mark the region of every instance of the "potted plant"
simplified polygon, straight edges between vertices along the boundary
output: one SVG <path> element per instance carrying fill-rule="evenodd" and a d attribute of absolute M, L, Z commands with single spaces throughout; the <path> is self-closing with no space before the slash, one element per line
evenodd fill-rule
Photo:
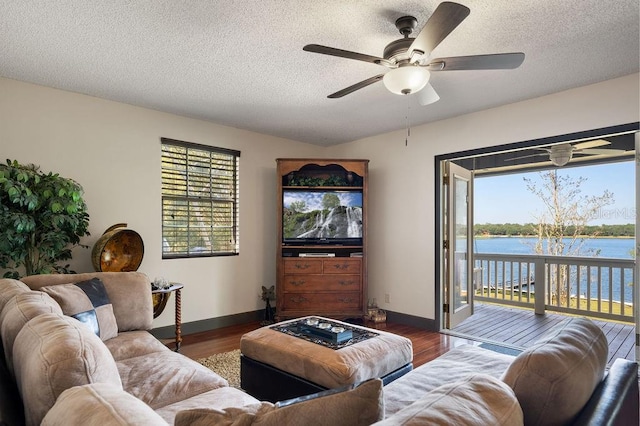
<path fill-rule="evenodd" d="M 28 275 L 58 272 L 62 273 L 71 272 L 68 265 L 60 266 L 59 262 L 72 258 L 72 249 L 76 246 L 89 247 L 80 244 L 80 238 L 89 235 L 88 229 L 89 219 L 86 205 L 82 197 L 83 189 L 76 181 L 51 173 L 45 174 L 39 171 L 39 167 L 34 165 L 22 165 L 15 161 L 7 160 L 6 164 L 0 164 L 0 268 L 5 269 L 4 277 L 18 278 L 22 275 Z"/>

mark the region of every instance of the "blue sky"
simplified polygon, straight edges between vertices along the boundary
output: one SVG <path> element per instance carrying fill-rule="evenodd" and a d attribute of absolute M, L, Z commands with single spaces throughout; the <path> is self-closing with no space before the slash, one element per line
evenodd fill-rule
<path fill-rule="evenodd" d="M 293 201 L 304 201 L 307 207 L 306 211 L 321 210 L 322 208 L 322 199 L 325 193 L 329 192 L 338 196 L 341 202 L 341 206 L 350 207 L 348 206 L 362 207 L 362 194 L 359 192 L 331 191 L 285 191 L 283 194 L 283 205 L 288 208 Z"/>
<path fill-rule="evenodd" d="M 536 222 L 535 216 L 541 214 L 544 210 L 541 201 L 528 190 L 523 176 L 540 183 L 539 172 L 489 177 L 476 177 L 474 181 L 474 222 L 479 224 L 486 223 L 525 223 Z M 607 189 L 613 193 L 614 204 L 605 207 L 588 225 L 635 223 L 635 174 L 633 161 L 627 161 L 618 163 L 558 169 L 559 173 L 577 178 L 582 177 L 586 178 L 581 187 L 583 195 L 591 195 L 600 196 Z"/>

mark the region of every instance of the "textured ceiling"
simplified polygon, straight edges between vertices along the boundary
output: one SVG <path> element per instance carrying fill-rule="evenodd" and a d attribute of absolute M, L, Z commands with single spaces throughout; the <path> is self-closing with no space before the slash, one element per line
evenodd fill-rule
<path fill-rule="evenodd" d="M 523 51 L 527 56 L 520 69 L 505 71 L 455 71 L 432 73 L 431 83 L 441 97 L 440 102 L 420 107 L 414 95 L 406 97 L 390 94 L 380 82 L 339 99 L 327 99 L 327 95 L 386 70 L 369 63 L 304 52 L 301 47 L 311 42 L 381 57 L 385 44 L 400 37 L 393 22 L 406 13 L 417 17 L 419 30 L 440 2 L 435 0 L 257 0 L 253 1 L 157 0 L 62 0 L 50 1 L 0 0 L 0 76 L 63 89 L 300 141 L 326 146 L 404 128 L 407 114 L 413 126 L 639 72 L 639 0 L 461 0 L 472 12 L 433 52 L 432 57 Z"/>

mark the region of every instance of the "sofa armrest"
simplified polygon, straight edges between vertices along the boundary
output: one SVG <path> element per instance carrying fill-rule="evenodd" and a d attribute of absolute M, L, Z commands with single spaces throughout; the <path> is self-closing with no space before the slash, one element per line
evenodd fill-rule
<path fill-rule="evenodd" d="M 608 373 L 602 381 L 596 388 L 588 402 L 573 423 L 579 425 L 635 425 L 640 424 L 639 404 L 638 363 L 619 358 L 615 360 Z"/>

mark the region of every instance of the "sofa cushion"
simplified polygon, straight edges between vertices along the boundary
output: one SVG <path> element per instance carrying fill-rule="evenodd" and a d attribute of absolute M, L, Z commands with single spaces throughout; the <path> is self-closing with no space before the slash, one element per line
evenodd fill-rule
<path fill-rule="evenodd" d="M 590 320 L 585 318 L 572 318 L 555 327 L 532 346 L 521 353 L 511 364 L 505 372 L 502 378 L 514 391 L 523 410 L 525 423 L 529 425 L 543 425 L 564 424 L 571 421 L 580 411 L 589 399 L 595 388 L 603 380 L 608 354 L 608 345 L 606 337 L 600 328 Z"/>
<path fill-rule="evenodd" d="M 31 289 L 38 290 L 42 287 L 77 282 L 98 278 L 103 282 L 110 299 L 118 325 L 118 332 L 137 330 L 150 330 L 153 326 L 153 305 L 150 280 L 146 275 L 140 272 L 96 272 L 92 273 L 70 274 L 55 274 L 35 275 L 21 278 Z"/>
<path fill-rule="evenodd" d="M 67 390 L 62 393 L 54 405 L 44 418 L 41 426 L 81 426 L 126 425 L 149 426 L 166 425 L 162 418 L 143 402 L 124 391 L 120 388 L 106 383 L 96 383 L 75 387 Z"/>
<path fill-rule="evenodd" d="M 45 293 L 34 291 L 27 291 L 29 292 L 19 293 L 6 304 L 0 315 L 0 328 L 4 349 L 5 358 L 8 370 L 13 374 L 13 349 L 15 338 L 24 325 L 33 318 L 44 313 L 54 313 L 62 315 L 63 313 L 59 305 L 49 296 Z"/>
<path fill-rule="evenodd" d="M 372 379 L 343 391 L 337 392 L 333 390 L 322 392 L 315 397 L 309 398 L 303 397 L 293 403 L 288 402 L 273 404 L 266 402 L 258 403 L 240 407 L 232 407 L 221 410 L 206 408 L 181 411 L 175 417 L 175 426 L 235 425 L 234 426 L 257 424 L 266 426 L 323 424 L 335 426 L 368 426 L 384 417 L 384 408 L 382 394 L 382 381 L 378 379 Z"/>
<path fill-rule="evenodd" d="M 113 308 L 104 285 L 101 280 L 96 277 L 90 280 L 67 284 L 41 287 L 41 291 L 45 292 L 55 299 L 61 307 L 64 314 L 72 317 L 78 320 L 87 326 L 98 336 L 103 340 L 107 340 L 116 336 L 118 332 L 118 326 L 113 312 Z"/>
<path fill-rule="evenodd" d="M 416 401 L 383 421 L 375 424 L 379 426 L 406 425 L 465 425 L 483 426 L 488 425 L 515 426 L 523 424 L 523 413 L 511 388 L 497 378 L 483 374 L 473 374 L 462 380 L 443 385 L 424 395 Z"/>
<path fill-rule="evenodd" d="M 165 352 L 171 350 L 146 330 L 137 330 L 135 331 L 129 331 L 120 333 L 115 337 L 104 342 L 116 362 L 149 354 L 156 352 Z"/>
<path fill-rule="evenodd" d="M 109 383 L 122 389 L 121 382 L 115 362 L 103 342 L 86 327 L 74 319 L 63 315 L 46 313 L 39 315 L 26 323 L 15 339 L 13 354 L 16 379 L 20 393 L 23 397 L 26 425 L 38 425 L 63 391 L 72 387 L 92 383 Z"/>
<path fill-rule="evenodd" d="M 204 366 L 180 354 L 167 349 L 166 351 L 152 353 L 132 358 L 125 359 L 117 362 L 117 367 L 125 390 L 155 409 L 165 406 L 220 387 L 229 386 L 227 381 Z"/>
<path fill-rule="evenodd" d="M 0 312 L 2 311 L 7 302 L 13 298 L 16 294 L 30 291 L 30 288 L 24 283 L 18 280 L 6 278 L 2 278 L 0 281 Z"/>
<path fill-rule="evenodd" d="M 470 345 L 462 345 L 431 361 L 416 368 L 410 373 L 403 376 L 385 386 L 384 394 L 386 415 L 389 416 L 414 402 L 427 393 L 438 387 L 452 382 L 461 380 L 472 374 L 480 372 L 499 378 L 515 357 Z"/>

